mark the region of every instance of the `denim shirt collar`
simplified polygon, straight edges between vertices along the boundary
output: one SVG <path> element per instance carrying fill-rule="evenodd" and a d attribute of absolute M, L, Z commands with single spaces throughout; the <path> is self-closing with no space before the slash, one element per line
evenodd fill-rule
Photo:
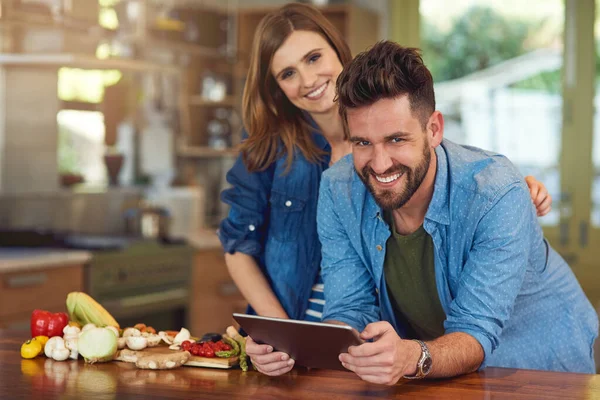
<path fill-rule="evenodd" d="M 437 160 L 437 164 L 433 195 L 426 214 L 425 218 L 443 225 L 449 225 L 449 196 L 448 173 L 448 162 L 446 152 L 442 143 L 435 148 L 435 152 Z"/>
<path fill-rule="evenodd" d="M 444 225 L 449 225 L 449 199 L 448 170 L 448 161 L 444 147 L 440 144 L 435 150 L 437 161 L 437 166 L 434 187 L 434 192 L 426 214 L 425 219 Z M 353 188 L 358 188 L 352 192 L 357 193 L 365 192 L 367 197 L 364 203 L 365 207 L 364 211 L 366 215 L 372 218 L 379 218 L 382 214 L 382 210 L 376 202 L 360 178 L 357 173 L 353 170 L 353 180 L 352 184 Z"/>

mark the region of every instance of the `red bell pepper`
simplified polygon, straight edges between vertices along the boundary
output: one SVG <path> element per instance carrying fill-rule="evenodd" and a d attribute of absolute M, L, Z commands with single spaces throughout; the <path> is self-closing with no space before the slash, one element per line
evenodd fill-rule
<path fill-rule="evenodd" d="M 64 327 L 68 325 L 69 319 L 68 315 L 64 312 L 54 313 L 47 311 L 36 309 L 32 312 L 31 319 L 31 337 L 35 337 L 41 335 L 49 337 L 58 336 L 62 336 Z"/>

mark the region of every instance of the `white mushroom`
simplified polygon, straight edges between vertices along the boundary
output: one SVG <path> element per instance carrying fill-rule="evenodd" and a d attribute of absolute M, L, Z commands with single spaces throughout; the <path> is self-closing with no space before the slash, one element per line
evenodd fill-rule
<path fill-rule="evenodd" d="M 126 328 L 123 332 L 122 338 L 123 337 L 140 337 L 142 332 L 135 328 Z"/>
<path fill-rule="evenodd" d="M 155 334 L 150 334 L 150 335 L 146 337 L 147 341 L 147 345 L 148 347 L 152 347 L 156 346 L 161 342 L 161 338 L 159 335 Z"/>
<path fill-rule="evenodd" d="M 71 351 L 65 346 L 65 342 L 63 338 L 58 336 L 50 338 L 44 347 L 44 352 L 47 357 L 57 361 L 61 361 L 65 360 L 70 357 Z"/>
<path fill-rule="evenodd" d="M 173 343 L 173 341 L 169 335 L 167 335 L 167 333 L 163 331 L 160 331 L 158 334 L 161 339 L 167 344 L 172 345 Z"/>
<path fill-rule="evenodd" d="M 132 350 L 141 350 L 147 347 L 148 343 L 146 338 L 139 336 L 131 336 L 126 338 L 126 343 L 128 348 Z"/>
<path fill-rule="evenodd" d="M 74 359 L 78 359 L 78 341 L 79 335 L 81 331 L 78 327 L 66 325 L 63 330 L 63 340 L 64 338 L 66 348 L 70 350 L 69 358 Z"/>
<path fill-rule="evenodd" d="M 81 328 L 81 332 L 87 331 L 87 330 L 91 329 L 96 328 L 96 325 L 92 323 L 89 323 L 85 325 Z"/>
<path fill-rule="evenodd" d="M 118 345 L 118 349 L 120 350 L 126 347 L 126 344 L 127 338 L 121 337 L 117 340 Z"/>
<path fill-rule="evenodd" d="M 112 326 L 106 326 L 106 329 L 108 329 L 112 331 L 116 336 L 118 339 L 119 337 L 119 331 L 116 327 Z"/>

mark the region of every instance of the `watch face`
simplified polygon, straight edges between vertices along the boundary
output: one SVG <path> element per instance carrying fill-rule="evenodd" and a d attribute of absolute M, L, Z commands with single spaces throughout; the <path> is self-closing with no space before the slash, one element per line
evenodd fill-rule
<path fill-rule="evenodd" d="M 427 357 L 423 362 L 422 367 L 422 371 L 425 375 L 429 373 L 432 365 L 432 361 L 431 357 Z"/>

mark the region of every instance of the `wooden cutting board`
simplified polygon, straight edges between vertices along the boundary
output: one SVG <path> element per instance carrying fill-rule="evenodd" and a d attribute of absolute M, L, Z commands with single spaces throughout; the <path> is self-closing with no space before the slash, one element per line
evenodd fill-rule
<path fill-rule="evenodd" d="M 192 355 L 188 361 L 184 365 L 186 366 L 228 369 L 238 365 L 239 361 L 239 357 L 238 356 L 226 358 L 222 358 L 216 357 L 212 358 L 208 357 L 200 357 Z M 159 345 L 154 347 L 147 348 L 135 352 L 138 357 L 153 354 L 171 354 L 177 351 L 169 349 L 168 346 Z M 118 354 L 116 360 L 127 362 L 135 362 L 134 360 L 120 359 Z"/>

